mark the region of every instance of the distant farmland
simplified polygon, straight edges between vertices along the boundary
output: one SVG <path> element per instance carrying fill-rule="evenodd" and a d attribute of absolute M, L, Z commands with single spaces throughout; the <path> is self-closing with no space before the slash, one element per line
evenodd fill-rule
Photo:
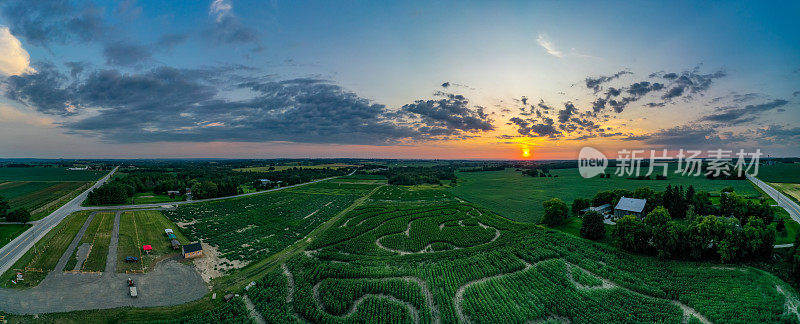
<path fill-rule="evenodd" d="M 543 214 L 542 202 L 552 198 L 559 198 L 570 204 L 575 198 L 592 198 L 597 192 L 616 189 L 634 190 L 640 187 L 649 187 L 659 192 L 669 184 L 686 186 L 693 185 L 697 191 L 719 192 L 725 186 L 733 186 L 737 193 L 747 196 L 759 194 L 747 180 L 709 180 L 704 177 L 692 177 L 669 174 L 668 180 L 636 180 L 613 176 L 609 179 L 596 177 L 589 179 L 582 178 L 576 169 L 565 169 L 551 170 L 551 174 L 559 176 L 546 178 L 525 176 L 511 168 L 502 171 L 468 172 L 458 173 L 458 185 L 449 190 L 465 200 L 487 207 L 503 216 L 517 221 L 530 222 L 538 222 Z"/>
<path fill-rule="evenodd" d="M 33 212 L 45 206 L 49 203 L 66 195 L 86 185 L 88 182 L 4 182 L 0 184 L 0 194 L 10 205 L 11 209 L 24 208 L 31 212 Z"/>
<path fill-rule="evenodd" d="M 80 182 L 95 181 L 109 172 L 105 171 L 71 171 L 64 168 L 48 167 L 13 168 L 4 167 L 0 169 L 0 182 L 5 181 L 36 181 L 59 182 L 75 181 Z"/>
<path fill-rule="evenodd" d="M 336 168 L 355 167 L 357 166 L 355 165 L 336 163 L 331 164 L 311 165 L 283 165 L 269 166 L 251 167 L 234 169 L 234 171 L 253 172 L 262 172 L 279 171 L 293 168 L 308 169 Z M 271 171 L 270 168 L 275 168 Z"/>
<path fill-rule="evenodd" d="M 788 183 L 800 183 L 800 163 L 780 163 L 773 165 L 768 165 L 760 166 L 757 177 L 763 181 L 767 182 Z"/>

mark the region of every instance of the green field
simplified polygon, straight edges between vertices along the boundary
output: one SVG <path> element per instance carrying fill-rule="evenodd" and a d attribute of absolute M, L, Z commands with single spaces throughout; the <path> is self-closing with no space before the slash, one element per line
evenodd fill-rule
<path fill-rule="evenodd" d="M 24 208 L 30 212 L 35 216 L 33 220 L 40 219 L 42 213 L 54 208 L 50 208 L 67 202 L 68 195 L 81 189 L 88 187 L 88 182 L 5 182 L 0 184 L 0 196 L 4 197 L 9 203 L 11 209 Z"/>
<path fill-rule="evenodd" d="M 4 225 L 0 224 L 0 247 L 2 247 L 6 244 L 10 242 L 15 238 L 21 234 L 31 226 L 29 225 L 14 224 Z"/>
<path fill-rule="evenodd" d="M 267 322 L 295 322 L 357 323 L 363 322 L 406 323 L 467 322 L 486 323 L 563 322 L 672 323 L 683 322 L 696 323 L 701 319 L 719 323 L 775 322 L 798 319 L 793 309 L 786 311 L 785 303 L 798 298 L 795 290 L 772 275 L 756 269 L 691 262 L 661 261 L 654 258 L 625 253 L 613 248 L 533 225 L 517 223 L 499 217 L 479 206 L 446 199 L 424 203 L 405 201 L 398 191 L 396 200 L 371 200 L 346 214 L 312 242 L 305 252 L 292 257 L 284 267 L 271 271 L 246 293 Z"/>
<path fill-rule="evenodd" d="M 163 212 L 171 221 L 183 226 L 183 233 L 193 241 L 201 240 L 218 248 L 221 257 L 245 264 L 262 259 L 283 249 L 306 235 L 331 217 L 350 205 L 358 198 L 379 185 L 375 184 L 340 183 L 326 181 L 293 188 L 244 197 L 211 202 L 185 205 Z"/>
<path fill-rule="evenodd" d="M 796 202 L 800 202 L 800 183 L 768 183 L 784 194 Z"/>
<path fill-rule="evenodd" d="M 765 182 L 790 183 L 800 183 L 800 163 L 779 163 L 772 165 L 763 165 L 759 167 L 758 178 Z"/>
<path fill-rule="evenodd" d="M 693 185 L 696 190 L 714 193 L 727 186 L 733 186 L 736 192 L 747 197 L 759 194 L 748 180 L 709 180 L 703 177 L 694 177 L 670 175 L 667 180 L 636 180 L 617 177 L 583 179 L 576 169 L 565 169 L 551 170 L 551 174 L 559 176 L 546 178 L 525 176 L 511 168 L 503 171 L 493 171 L 458 173 L 458 184 L 449 191 L 461 198 L 488 208 L 504 217 L 523 222 L 538 222 L 543 214 L 542 202 L 552 198 L 559 198 L 570 204 L 576 198 L 592 198 L 597 192 L 616 189 L 634 190 L 640 187 L 648 187 L 661 192 L 668 184 L 686 186 Z"/>
<path fill-rule="evenodd" d="M 180 228 L 166 218 L 160 211 L 145 210 L 122 213 L 120 220 L 120 232 L 117 259 L 117 272 L 124 272 L 131 270 L 148 271 L 156 260 L 167 255 L 179 255 L 181 250 L 173 250 L 164 230 L 168 228 L 173 230 L 182 245 L 188 244 L 189 240 L 180 232 Z M 124 261 L 127 256 L 139 257 L 140 262 L 134 263 L 125 263 Z M 142 251 L 142 245 L 151 245 L 153 249 L 148 255 Z"/>
<path fill-rule="evenodd" d="M 107 171 L 70 171 L 65 168 L 47 167 L 14 168 L 0 167 L 0 181 L 34 181 L 57 182 L 67 182 L 71 181 L 84 182 L 95 181 L 101 178 L 109 172 Z"/>
<path fill-rule="evenodd" d="M 75 267 L 76 256 L 74 251 L 72 257 L 65 270 L 78 269 L 84 271 L 104 271 L 106 266 L 106 262 L 115 216 L 115 212 L 98 212 L 94 217 L 79 243 L 78 246 L 85 244 L 91 244 L 90 252 L 88 256 L 82 264 Z"/>
<path fill-rule="evenodd" d="M 86 211 L 82 211 L 70 215 L 66 218 L 47 234 L 31 249 L 25 254 L 14 264 L 10 270 L 0 275 L 0 287 L 26 288 L 37 285 L 45 276 L 47 272 L 52 271 L 65 251 L 87 219 L 90 213 Z M 24 271 L 25 281 L 15 285 L 11 281 L 15 275 L 15 269 L 24 269 L 29 268 L 42 271 Z"/>

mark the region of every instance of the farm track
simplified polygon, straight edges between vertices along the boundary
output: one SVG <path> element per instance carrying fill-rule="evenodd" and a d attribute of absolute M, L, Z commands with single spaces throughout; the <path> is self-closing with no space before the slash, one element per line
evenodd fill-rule
<path fill-rule="evenodd" d="M 688 323 L 692 316 L 705 324 L 713 323 L 696 310 L 678 301 L 644 294 L 619 285 L 607 279 L 601 277 L 579 266 L 565 262 L 567 265 L 566 270 L 568 279 L 574 284 L 577 289 L 584 290 L 594 290 L 623 289 L 633 294 L 647 298 L 667 301 L 680 308 L 683 313 L 683 323 Z M 500 274 L 471 281 L 459 287 L 453 299 L 453 303 L 460 323 L 473 323 L 464 312 L 463 307 L 463 296 L 467 288 L 474 285 L 483 283 L 490 280 L 514 274 L 521 273 L 536 267 L 540 263 L 560 259 L 556 258 L 541 260 L 533 264 L 521 260 L 525 265 L 523 269 L 512 272 Z M 580 269 L 591 275 L 596 277 L 602 281 L 602 285 L 593 287 L 585 286 L 575 281 L 570 270 L 573 267 Z M 787 295 L 787 304 L 789 303 Z"/>

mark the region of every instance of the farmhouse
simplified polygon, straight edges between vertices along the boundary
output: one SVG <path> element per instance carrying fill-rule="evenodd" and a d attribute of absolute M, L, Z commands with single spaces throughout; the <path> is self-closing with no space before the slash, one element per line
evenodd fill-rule
<path fill-rule="evenodd" d="M 183 254 L 184 258 L 192 258 L 199 257 L 203 256 L 203 252 L 201 243 L 191 243 L 193 244 L 184 245 L 183 248 Z"/>
<path fill-rule="evenodd" d="M 614 217 L 622 217 L 626 215 L 634 215 L 638 218 L 643 218 L 643 211 L 646 203 L 646 199 L 641 199 L 629 198 L 622 196 L 614 209 Z"/>
<path fill-rule="evenodd" d="M 585 214 L 587 212 L 592 211 L 596 211 L 601 214 L 604 215 L 609 213 L 613 210 L 612 209 L 610 204 L 605 204 L 600 206 L 594 207 L 589 207 L 582 210 L 581 211 L 582 214 Z"/>

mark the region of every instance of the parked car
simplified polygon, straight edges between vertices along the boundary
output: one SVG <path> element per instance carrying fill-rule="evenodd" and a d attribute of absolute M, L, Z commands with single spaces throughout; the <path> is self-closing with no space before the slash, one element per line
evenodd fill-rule
<path fill-rule="evenodd" d="M 125 262 L 128 263 L 138 262 L 140 260 L 137 257 L 129 256 L 125 258 Z"/>

